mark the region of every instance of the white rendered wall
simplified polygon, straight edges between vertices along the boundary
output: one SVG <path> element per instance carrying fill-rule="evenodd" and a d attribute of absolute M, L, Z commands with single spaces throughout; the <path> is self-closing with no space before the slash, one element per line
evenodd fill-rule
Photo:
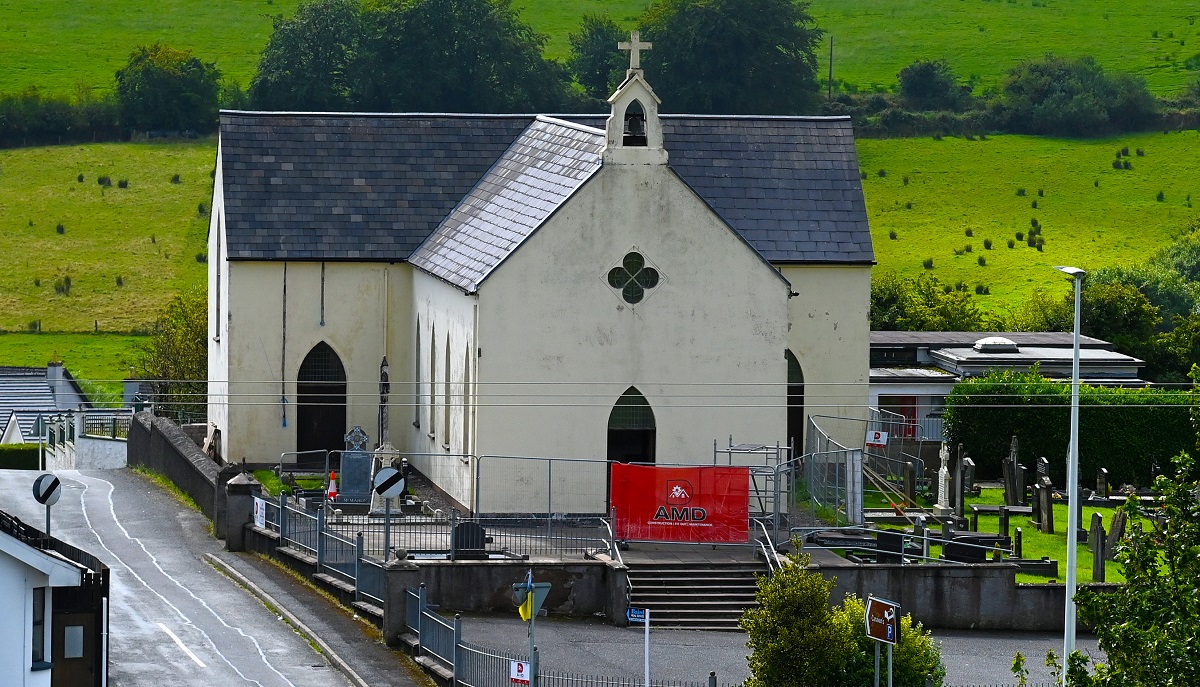
<path fill-rule="evenodd" d="M 224 431 L 223 450 L 228 451 L 229 403 L 229 349 L 230 297 L 228 276 L 230 271 L 224 225 L 222 150 L 218 141 L 213 194 L 207 243 L 208 263 L 208 340 L 208 389 L 207 420 Z"/>
<path fill-rule="evenodd" d="M 797 295 L 788 300 L 789 326 L 787 345 L 799 362 L 804 378 L 804 405 L 806 416 L 819 415 L 856 419 L 864 422 L 818 419 L 818 423 L 836 440 L 848 447 L 863 447 L 869 392 L 869 334 L 870 266 L 781 265 L 780 269 Z"/>
<path fill-rule="evenodd" d="M 475 327 L 476 297 L 418 270 L 413 270 L 412 284 L 413 302 L 411 331 L 419 333 L 410 337 L 415 352 L 417 335 L 420 339 L 420 349 L 414 362 L 401 366 L 394 379 L 418 380 L 416 385 L 393 386 L 393 393 L 415 400 L 415 412 L 403 412 L 397 419 L 409 426 L 416 424 L 409 447 L 414 465 L 460 503 L 471 506 L 472 460 L 474 418 L 472 401 L 475 375 L 474 365 L 476 346 Z"/>
<path fill-rule="evenodd" d="M 479 287 L 479 360 L 478 453 L 607 459 L 607 421 L 617 399 L 632 384 L 645 396 L 655 413 L 657 463 L 695 464 L 713 461 L 713 440 L 725 446 L 731 433 L 736 441 L 783 442 L 786 429 L 787 283 L 665 166 L 607 164 Z M 548 479 L 543 469 L 492 462 L 503 469 L 487 470 L 486 458 L 480 489 L 493 496 L 481 510 L 544 512 Z M 555 490 L 572 498 L 553 504 L 553 512 L 605 511 L 606 482 L 603 463 L 558 468 Z M 640 304 L 630 307 L 607 282 L 606 273 L 636 248 L 663 277 Z"/>
<path fill-rule="evenodd" d="M 0 603 L 9 610 L 0 621 L 0 685 L 7 685 L 30 687 L 50 687 L 51 670 L 30 672 L 32 650 L 32 589 L 36 587 L 47 587 L 45 625 L 45 656 L 49 661 L 50 653 L 52 592 L 46 575 L 4 554 L 0 554 Z"/>
<path fill-rule="evenodd" d="M 387 349 L 392 379 L 404 380 L 404 361 L 410 359 L 407 324 L 411 305 L 411 269 L 407 264 L 365 263 L 325 263 L 323 308 L 321 262 L 243 262 L 230 262 L 224 279 L 229 296 L 222 307 L 228 308 L 228 327 L 221 342 L 227 353 L 227 377 L 230 382 L 228 412 L 221 426 L 226 461 L 272 462 L 296 448 L 296 378 L 305 356 L 320 342 L 326 342 L 340 358 L 347 376 L 347 430 L 358 424 L 371 436 L 371 446 L 378 442 L 379 365 Z M 407 397 L 391 394 L 390 426 L 393 445 L 406 445 L 411 426 L 404 422 Z M 210 372 L 221 373 L 220 364 L 214 369 L 210 358 Z M 397 331 L 395 324 L 401 323 L 404 331 Z"/>

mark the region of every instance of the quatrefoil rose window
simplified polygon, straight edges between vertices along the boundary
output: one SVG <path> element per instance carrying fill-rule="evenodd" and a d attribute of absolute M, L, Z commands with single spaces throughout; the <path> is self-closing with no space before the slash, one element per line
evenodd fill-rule
<path fill-rule="evenodd" d="M 634 250 L 625 255 L 620 265 L 616 266 L 609 270 L 607 280 L 611 287 L 620 291 L 623 300 L 632 305 L 640 302 L 646 297 L 646 292 L 659 284 L 660 276 L 658 270 L 646 264 L 645 258 L 639 253 Z"/>

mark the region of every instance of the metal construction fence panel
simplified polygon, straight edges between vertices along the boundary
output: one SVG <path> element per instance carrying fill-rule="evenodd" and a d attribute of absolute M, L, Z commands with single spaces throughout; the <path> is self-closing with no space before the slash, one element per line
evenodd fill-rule
<path fill-rule="evenodd" d="M 510 485 L 511 488 L 477 489 L 474 512 L 491 514 L 510 513 L 550 514 L 559 513 L 605 515 L 608 508 L 608 493 L 607 489 L 609 464 L 608 460 L 482 455 L 475 460 L 475 484 Z"/>

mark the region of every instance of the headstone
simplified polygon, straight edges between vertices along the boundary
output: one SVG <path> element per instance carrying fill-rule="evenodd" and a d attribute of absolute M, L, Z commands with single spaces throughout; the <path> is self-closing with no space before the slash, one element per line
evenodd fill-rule
<path fill-rule="evenodd" d="M 464 521 L 454 525 L 452 536 L 452 550 L 456 559 L 486 559 L 488 554 L 485 549 L 486 541 L 486 533 L 483 527 L 474 522 Z"/>
<path fill-rule="evenodd" d="M 1040 523 L 1041 513 L 1040 485 L 1034 483 L 1033 488 L 1033 497 L 1031 505 L 1032 511 L 1032 518 L 1033 522 Z"/>
<path fill-rule="evenodd" d="M 1103 516 L 1098 512 L 1093 514 L 1088 540 L 1093 556 L 1093 582 L 1105 582 L 1106 538 L 1103 523 Z"/>
<path fill-rule="evenodd" d="M 1018 559 L 1023 558 L 1023 536 L 1022 529 L 1019 527 L 1015 529 L 1013 540 L 1013 556 Z"/>
<path fill-rule="evenodd" d="M 1003 537 L 1009 537 L 1009 513 L 1007 507 L 1001 507 L 999 511 L 998 534 Z"/>
<path fill-rule="evenodd" d="M 1127 524 L 1127 517 L 1124 509 L 1118 509 L 1114 511 L 1106 541 L 1105 548 L 1106 557 L 1111 560 L 1115 553 L 1117 545 L 1125 535 Z"/>
<path fill-rule="evenodd" d="M 964 457 L 964 488 L 967 493 L 975 494 L 975 465 L 973 461 L 970 457 Z"/>
<path fill-rule="evenodd" d="M 1048 460 L 1044 456 L 1037 459 L 1036 470 L 1036 478 L 1040 483 L 1043 478 L 1048 479 L 1050 478 L 1050 465 Z"/>
<path fill-rule="evenodd" d="M 964 452 L 961 442 L 957 447 L 957 455 L 954 464 L 954 468 L 951 475 L 952 493 L 952 502 L 956 516 L 962 518 L 965 511 L 965 491 L 963 477 L 963 467 Z"/>
<path fill-rule="evenodd" d="M 1097 472 L 1095 494 L 1098 498 L 1107 499 L 1109 494 L 1108 487 L 1108 470 L 1105 468 L 1100 468 Z"/>
<path fill-rule="evenodd" d="M 888 530 L 879 530 L 877 534 L 877 547 L 878 555 L 877 560 L 879 563 L 896 564 L 903 563 L 904 536 L 902 533 Z"/>
<path fill-rule="evenodd" d="M 1004 499 L 1005 505 L 1016 505 L 1015 484 L 1015 465 L 1006 459 L 1001 463 L 1002 471 L 1002 480 L 1004 491 Z"/>
<path fill-rule="evenodd" d="M 909 505 L 916 504 L 917 483 L 916 474 L 916 469 L 912 461 L 904 462 L 904 473 L 903 477 L 904 481 L 904 495 Z"/>
<path fill-rule="evenodd" d="M 1045 478 L 1038 485 L 1038 494 L 1040 515 L 1039 524 L 1039 528 L 1043 533 L 1050 534 L 1054 534 L 1053 488 L 1049 483 L 1049 479 Z"/>
<path fill-rule="evenodd" d="M 950 503 L 950 485 L 949 456 L 949 450 L 943 442 L 940 452 L 940 462 L 941 466 L 938 472 L 937 491 L 937 501 L 935 505 L 935 513 L 939 515 L 947 515 L 953 512 Z"/>
<path fill-rule="evenodd" d="M 1016 485 L 1015 488 L 1016 494 L 1015 503 L 1009 505 L 1025 506 L 1028 505 L 1026 491 L 1027 477 L 1026 479 L 1027 470 L 1025 466 L 1019 463 L 1014 466 L 1014 472 Z"/>
<path fill-rule="evenodd" d="M 1024 482 L 1018 483 L 1018 477 L 1016 470 L 1018 463 L 1018 437 L 1014 434 L 1010 443 L 1010 452 L 1003 465 L 1005 493 L 1005 505 L 1023 505 Z"/>

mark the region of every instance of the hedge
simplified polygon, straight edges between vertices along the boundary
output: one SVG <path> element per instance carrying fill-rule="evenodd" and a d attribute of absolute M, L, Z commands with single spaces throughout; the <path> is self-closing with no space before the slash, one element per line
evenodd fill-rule
<path fill-rule="evenodd" d="M 39 470 L 39 444 L 0 444 L 0 469 L 33 470 Z"/>
<path fill-rule="evenodd" d="M 1051 478 L 1056 486 L 1066 485 L 1066 461 L 1070 430 L 1070 384 L 1046 379 L 1034 372 L 997 372 L 957 384 L 946 401 L 945 433 L 951 445 L 961 443 L 977 467 L 977 478 L 999 478 L 1002 460 L 1008 455 L 1012 436 L 1019 437 L 1019 462 L 1034 471 L 1038 458 L 1044 456 L 1050 461 Z M 1080 386 L 1080 485 L 1092 484 L 1098 468 L 1108 468 L 1110 485 L 1132 484 L 1149 487 L 1154 475 L 1169 469 L 1171 458 L 1183 451 L 1195 452 L 1198 439 L 1190 418 L 1189 391 L 1154 388 L 1125 388 Z"/>

